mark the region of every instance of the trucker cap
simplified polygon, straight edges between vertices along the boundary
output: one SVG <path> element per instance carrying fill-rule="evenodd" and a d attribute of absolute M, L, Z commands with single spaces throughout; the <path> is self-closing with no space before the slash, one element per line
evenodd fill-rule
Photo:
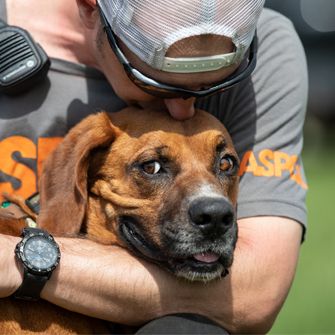
<path fill-rule="evenodd" d="M 264 4 L 264 0 L 127 0 L 98 0 L 98 4 L 113 32 L 137 57 L 150 66 L 161 71 L 180 73 L 188 73 L 210 71 L 215 70 L 241 62 L 253 39 L 256 29 L 257 22 Z M 234 45 L 234 50 L 230 53 L 198 57 L 179 57 L 173 58 L 165 56 L 168 50 L 174 43 L 186 38 L 205 34 L 212 34 L 230 38 Z"/>

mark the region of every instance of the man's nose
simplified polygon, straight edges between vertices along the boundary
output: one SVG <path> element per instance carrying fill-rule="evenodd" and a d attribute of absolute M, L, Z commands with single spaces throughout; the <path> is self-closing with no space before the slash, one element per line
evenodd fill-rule
<path fill-rule="evenodd" d="M 178 98 L 176 99 L 165 99 L 164 102 L 170 114 L 174 119 L 179 120 L 185 120 L 193 117 L 195 113 L 195 109 L 194 105 L 195 101 L 195 98 L 191 98 L 187 99 Z"/>

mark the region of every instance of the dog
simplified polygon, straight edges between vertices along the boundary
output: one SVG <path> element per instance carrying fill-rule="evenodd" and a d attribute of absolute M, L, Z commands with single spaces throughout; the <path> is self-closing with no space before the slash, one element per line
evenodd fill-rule
<path fill-rule="evenodd" d="M 220 279 L 226 275 L 233 261 L 233 254 L 237 239 L 236 208 L 238 189 L 238 175 L 239 159 L 227 130 L 215 117 L 199 109 L 191 120 L 175 121 L 165 112 L 129 107 L 119 112 L 111 114 L 102 112 L 89 116 L 71 129 L 59 146 L 53 151 L 44 163 L 40 184 L 41 211 L 37 218 L 38 226 L 57 236 L 81 236 L 108 245 L 113 244 L 126 248 L 139 257 L 154 263 L 184 280 L 206 282 Z M 80 327 L 89 327 L 83 330 L 76 328 L 76 319 L 73 315 L 65 320 L 57 321 L 60 315 L 71 313 L 43 301 L 34 304 L 48 304 L 47 308 L 41 307 L 38 314 L 33 314 L 34 309 L 30 303 L 31 320 L 25 316 L 21 321 L 17 316 L 19 310 L 25 302 L 8 299 L 0 299 L 0 311 L 7 310 L 0 318 L 0 333 L 7 333 L 14 328 L 19 334 L 23 327 L 32 331 L 41 330 L 50 333 L 84 332 L 88 333 L 105 332 L 89 320 L 88 325 L 80 321 Z M 13 233 L 13 220 L 1 219 L 0 233 Z M 33 326 L 34 318 L 46 320 L 43 325 Z M 78 319 L 89 319 L 77 314 Z"/>

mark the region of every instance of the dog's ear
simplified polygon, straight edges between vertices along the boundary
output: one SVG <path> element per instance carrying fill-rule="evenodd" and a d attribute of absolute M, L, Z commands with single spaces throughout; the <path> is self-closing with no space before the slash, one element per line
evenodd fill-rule
<path fill-rule="evenodd" d="M 49 156 L 44 163 L 40 183 L 41 211 L 38 218 L 38 222 L 39 226 L 46 229 L 56 235 L 69 236 L 74 236 L 78 234 L 82 223 L 84 219 L 87 200 L 87 175 L 90 157 L 90 153 L 95 149 L 99 147 L 106 147 L 110 145 L 117 135 L 118 129 L 112 125 L 111 121 L 107 113 L 103 112 L 90 116 L 71 129 L 64 139 L 54 151 Z"/>

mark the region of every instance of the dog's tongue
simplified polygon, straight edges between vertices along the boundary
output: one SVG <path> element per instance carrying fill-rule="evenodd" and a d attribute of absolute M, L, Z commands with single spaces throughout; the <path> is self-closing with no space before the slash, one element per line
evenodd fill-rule
<path fill-rule="evenodd" d="M 208 263 L 212 263 L 218 261 L 218 260 L 220 256 L 217 254 L 213 252 L 204 252 L 206 253 L 201 253 L 195 254 L 194 253 L 193 258 L 201 262 Z"/>

